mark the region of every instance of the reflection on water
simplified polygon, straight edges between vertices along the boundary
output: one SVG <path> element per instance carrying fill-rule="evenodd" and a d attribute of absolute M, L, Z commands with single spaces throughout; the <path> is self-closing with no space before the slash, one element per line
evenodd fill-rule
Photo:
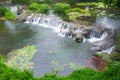
<path fill-rule="evenodd" d="M 92 46 L 88 44 L 90 43 L 77 43 L 73 40 L 68 38 L 63 38 L 59 36 L 49 28 L 45 28 L 41 26 L 35 25 L 34 26 L 29 24 L 28 26 L 28 24 L 13 22 L 5 21 L 4 23 L 0 23 L 1 28 L 0 31 L 0 50 L 3 51 L 11 51 L 15 49 L 17 49 L 30 44 L 34 44 L 36 46 L 37 50 L 36 54 L 33 57 L 31 61 L 35 62 L 34 63 L 34 75 L 37 76 L 41 76 L 45 73 L 48 72 L 52 72 L 53 69 L 55 65 L 52 62 L 54 61 L 60 65 L 62 66 L 63 64 L 64 68 L 64 69 L 57 74 L 60 75 L 68 75 L 73 69 L 69 66 L 72 64 L 74 64 L 78 66 L 85 66 L 88 58 L 92 55 L 93 52 L 90 50 L 90 46 Z M 65 65 L 67 66 L 64 66 Z"/>

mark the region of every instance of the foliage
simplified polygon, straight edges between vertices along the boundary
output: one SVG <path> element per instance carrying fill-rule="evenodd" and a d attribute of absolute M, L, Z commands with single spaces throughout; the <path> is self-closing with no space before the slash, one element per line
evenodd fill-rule
<path fill-rule="evenodd" d="M 104 71 L 100 72 L 87 68 L 80 69 L 78 70 L 74 70 L 71 74 L 67 76 L 63 76 L 59 77 L 54 73 L 46 73 L 43 77 L 37 78 L 34 77 L 32 73 L 33 72 L 31 72 L 27 70 L 20 71 L 22 70 L 20 70 L 7 67 L 3 62 L 4 61 L 3 57 L 0 56 L 0 80 L 119 80 L 120 78 L 120 62 L 115 62 L 109 63 L 111 64 L 107 67 L 106 68 Z"/>
<path fill-rule="evenodd" d="M 15 16 L 14 14 L 8 11 L 6 12 L 5 13 L 5 18 L 9 20 L 14 20 Z"/>
<path fill-rule="evenodd" d="M 117 6 L 117 8 L 120 8 L 120 0 L 116 0 L 115 6 Z"/>
<path fill-rule="evenodd" d="M 27 7 L 31 10 L 35 10 L 34 11 L 38 10 L 39 6 L 39 4 L 37 3 L 33 3 L 31 4 Z"/>
<path fill-rule="evenodd" d="M 70 10 L 72 11 L 69 13 L 68 14 L 70 20 L 74 20 L 80 17 L 90 17 L 91 15 L 89 11 L 87 10 L 82 9 L 78 8 L 74 8 Z"/>
<path fill-rule="evenodd" d="M 117 47 L 119 51 L 120 49 L 120 34 L 117 34 L 116 38 L 118 45 Z"/>
<path fill-rule="evenodd" d="M 15 15 L 10 12 L 10 10 L 3 6 L 1 6 L 0 9 L 0 17 L 4 17 L 9 20 L 14 20 L 15 16 Z"/>
<path fill-rule="evenodd" d="M 6 7 L 2 6 L 0 6 L 0 16 L 4 16 L 6 11 L 7 11 Z"/>
<path fill-rule="evenodd" d="M 65 14 L 65 11 L 69 9 L 70 9 L 70 5 L 66 3 L 56 3 L 54 7 L 54 9 L 56 13 L 60 13 Z"/>
<path fill-rule="evenodd" d="M 28 3 L 34 3 L 38 1 L 36 0 L 12 0 L 12 3 L 19 3 L 23 4 Z"/>
<path fill-rule="evenodd" d="M 76 3 L 76 5 L 82 7 L 80 6 L 86 7 L 87 6 L 94 7 L 103 8 L 104 7 L 102 2 L 82 2 L 80 3 Z"/>
<path fill-rule="evenodd" d="M 108 8 L 117 8 L 115 7 L 120 8 L 120 0 L 101 0 L 101 2 L 103 2 L 105 7 Z"/>
<path fill-rule="evenodd" d="M 43 0 L 43 3 L 48 4 L 52 3 L 52 0 Z"/>
<path fill-rule="evenodd" d="M 19 49 L 16 50 L 9 53 L 8 54 L 5 59 L 6 59 L 5 62 L 5 63 L 7 66 L 17 68 L 22 70 L 23 69 L 27 69 L 32 68 L 32 64 L 34 63 L 30 62 L 31 57 L 32 58 L 36 51 L 36 49 L 34 45 L 30 45 L 32 46 L 27 46 L 23 48 Z"/>
<path fill-rule="evenodd" d="M 33 3 L 31 4 L 27 7 L 31 10 L 42 13 L 46 13 L 49 9 L 49 5 L 47 4 L 43 4 Z"/>
<path fill-rule="evenodd" d="M 44 13 L 48 12 L 49 8 L 49 5 L 47 4 L 40 4 L 38 11 L 38 12 L 43 13 Z"/>

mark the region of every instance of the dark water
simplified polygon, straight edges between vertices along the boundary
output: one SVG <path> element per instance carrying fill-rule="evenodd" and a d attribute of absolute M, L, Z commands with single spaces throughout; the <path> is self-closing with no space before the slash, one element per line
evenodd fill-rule
<path fill-rule="evenodd" d="M 52 72 L 53 66 L 57 66 L 51 63 L 54 62 L 55 62 L 62 66 L 66 64 L 65 69 L 59 72 L 58 75 L 67 75 L 73 70 L 69 65 L 70 63 L 74 63 L 80 66 L 86 66 L 87 62 L 88 58 L 89 59 L 93 52 L 90 50 L 90 46 L 89 43 L 76 43 L 73 39 L 67 38 L 64 37 L 64 38 L 61 37 L 51 29 L 49 28 L 45 28 L 41 26 L 28 24 L 21 23 L 15 22 L 6 21 L 4 22 L 0 22 L 0 51 L 4 52 L 8 52 L 16 49 L 21 48 L 24 46 L 28 45 L 33 44 L 36 46 L 37 50 L 36 54 L 33 57 L 31 61 L 35 62 L 34 63 L 34 75 L 37 76 L 41 76 L 45 73 L 48 72 Z"/>

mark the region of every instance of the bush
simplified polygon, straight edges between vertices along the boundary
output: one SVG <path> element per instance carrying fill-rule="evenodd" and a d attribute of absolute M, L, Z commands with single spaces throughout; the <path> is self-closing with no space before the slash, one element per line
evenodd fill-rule
<path fill-rule="evenodd" d="M 38 1 L 36 0 L 12 0 L 12 3 L 18 3 L 22 4 L 29 3 L 34 3 Z"/>
<path fill-rule="evenodd" d="M 39 7 L 38 12 L 43 13 L 44 13 L 48 12 L 49 8 L 49 5 L 47 4 L 40 4 Z"/>
<path fill-rule="evenodd" d="M 5 12 L 5 18 L 10 20 L 14 20 L 15 16 L 15 15 L 10 12 Z"/>
<path fill-rule="evenodd" d="M 70 9 L 70 5 L 66 3 L 56 3 L 54 7 L 54 9 L 56 13 L 60 13 L 65 14 L 65 11 L 69 9 Z"/>
<path fill-rule="evenodd" d="M 37 3 L 33 3 L 31 4 L 27 7 L 31 10 L 35 10 L 34 11 L 38 10 L 39 6 L 39 4 Z"/>
<path fill-rule="evenodd" d="M 46 13 L 49 9 L 49 5 L 47 4 L 43 4 L 33 3 L 31 4 L 27 7 L 31 10 L 42 13 Z"/>
<path fill-rule="evenodd" d="M 4 16 L 6 11 L 8 10 L 3 6 L 1 6 L 0 9 L 0 16 Z"/>
<path fill-rule="evenodd" d="M 43 0 L 43 3 L 49 4 L 52 3 L 52 0 Z"/>

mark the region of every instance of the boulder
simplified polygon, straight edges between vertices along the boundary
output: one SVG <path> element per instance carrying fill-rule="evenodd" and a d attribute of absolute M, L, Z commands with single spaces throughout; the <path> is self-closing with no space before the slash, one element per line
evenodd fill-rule
<path fill-rule="evenodd" d="M 77 34 L 75 37 L 75 41 L 78 42 L 78 43 L 83 41 L 83 35 L 81 34 Z"/>
<path fill-rule="evenodd" d="M 23 14 L 23 9 L 18 9 L 17 11 L 17 15 L 19 15 Z"/>
<path fill-rule="evenodd" d="M 103 40 L 97 41 L 93 43 L 94 47 L 91 49 L 97 51 L 102 50 L 100 51 L 105 50 L 109 48 L 110 48 L 116 44 L 115 40 L 113 38 L 109 38 L 109 36 Z"/>

